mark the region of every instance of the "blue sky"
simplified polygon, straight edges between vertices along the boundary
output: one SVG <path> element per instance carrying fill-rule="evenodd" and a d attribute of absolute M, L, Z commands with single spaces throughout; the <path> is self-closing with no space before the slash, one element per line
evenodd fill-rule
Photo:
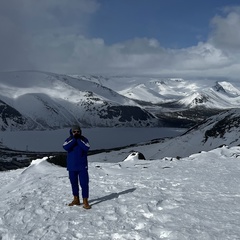
<path fill-rule="evenodd" d="M 191 46 L 197 44 L 200 40 L 205 41 L 208 35 L 210 26 L 209 25 L 211 19 L 215 14 L 220 13 L 223 7 L 231 5 L 229 0 L 167 0 L 100 0 L 101 6 L 93 18 L 89 34 L 89 36 L 102 38 L 109 44 L 125 41 L 137 37 L 141 38 L 145 37 L 158 39 L 163 47 L 178 48 Z"/>
<path fill-rule="evenodd" d="M 240 0 L 92 0 L 43 0 L 39 1 L 19 0 L 2 0 L 0 4 L 0 71 L 22 70 L 31 69 L 60 73 L 81 74 L 111 74 L 118 75 L 127 74 L 136 75 L 141 74 L 189 78 L 231 78 L 238 79 L 240 74 Z"/>

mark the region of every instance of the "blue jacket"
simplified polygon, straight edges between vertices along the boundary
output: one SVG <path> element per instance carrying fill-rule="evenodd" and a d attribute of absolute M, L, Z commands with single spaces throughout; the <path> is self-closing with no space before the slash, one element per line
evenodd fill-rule
<path fill-rule="evenodd" d="M 83 136 L 80 137 L 82 138 L 74 138 L 71 129 L 70 131 L 70 137 L 68 137 L 65 141 L 63 145 L 63 148 L 68 152 L 67 157 L 67 170 L 70 171 L 79 171 L 84 169 L 88 169 L 87 153 L 90 147 L 88 140 L 88 139 Z"/>

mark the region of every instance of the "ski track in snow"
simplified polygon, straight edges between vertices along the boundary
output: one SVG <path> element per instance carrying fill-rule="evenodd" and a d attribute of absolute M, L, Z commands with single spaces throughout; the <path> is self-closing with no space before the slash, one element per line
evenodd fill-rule
<path fill-rule="evenodd" d="M 78 206 L 70 207 L 66 205 L 72 200 L 70 185 L 66 169 L 50 164 L 44 159 L 35 160 L 28 168 L 5 172 L 0 172 L 0 177 L 2 184 L 0 190 L 0 240 L 49 240 L 80 239 L 143 240 L 172 239 L 177 240 L 188 239 L 227 240 L 240 239 L 240 155 L 240 147 L 229 148 L 224 147 L 208 152 L 204 152 L 179 160 L 164 160 L 142 161 L 134 159 L 117 163 L 89 162 L 90 186 L 90 197 L 89 201 L 92 206 L 92 210 L 86 210 Z"/>

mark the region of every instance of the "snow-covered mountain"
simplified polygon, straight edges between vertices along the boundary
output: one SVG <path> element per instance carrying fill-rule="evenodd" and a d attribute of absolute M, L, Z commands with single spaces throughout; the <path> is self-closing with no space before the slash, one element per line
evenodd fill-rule
<path fill-rule="evenodd" d="M 78 79 L 68 76 L 49 73 L 24 71 L 26 72 L 20 72 L 0 73 L 0 85 L 1 129 L 56 129 L 70 126 L 74 123 L 80 123 L 83 127 L 92 126 L 138 126 L 158 126 L 158 120 L 154 115 L 143 109 L 134 101 L 108 88 L 93 82 L 87 81 L 83 79 Z"/>
<path fill-rule="evenodd" d="M 178 104 L 182 105 L 186 107 L 193 108 L 199 106 L 211 109 L 227 109 L 235 107 L 238 107 L 240 103 L 240 90 L 234 87 L 231 83 L 223 82 L 217 82 L 213 87 L 201 90 L 193 93 L 185 97 L 178 101 Z"/>
<path fill-rule="evenodd" d="M 178 157 L 185 157 L 190 155 L 196 153 L 203 151 L 208 151 L 220 147 L 224 145 L 231 147 L 240 145 L 240 127 L 239 129 L 240 121 L 240 109 L 231 109 L 211 117 L 199 124 L 190 129 L 182 135 L 168 141 L 164 141 L 161 146 L 153 157 Z"/>
<path fill-rule="evenodd" d="M 116 76 L 114 77 L 91 76 L 87 77 L 85 76 L 84 78 L 110 88 L 121 94 L 138 102 L 143 108 L 152 113 L 159 118 L 162 126 L 173 127 L 189 127 L 194 125 L 209 117 L 227 109 L 238 108 L 240 101 L 240 86 L 239 82 L 216 81 L 208 79 L 209 80 L 192 80 L 192 81 L 179 78 L 166 78 L 141 76 L 133 77 L 122 77 Z M 78 78 L 82 76 L 74 76 Z"/>
<path fill-rule="evenodd" d="M 200 84 L 200 82 L 174 78 L 141 77 L 91 76 L 70 76 L 51 73 L 32 71 L 23 71 L 21 72 L 10 72 L 0 73 L 0 121 L 2 130 L 10 129 L 13 130 L 27 130 L 36 129 L 40 130 L 51 129 L 58 129 L 71 126 L 74 123 L 78 123 L 85 127 L 144 127 L 148 126 L 187 127 L 191 126 L 211 115 L 223 110 L 238 107 L 240 102 L 240 90 L 230 82 L 217 82 L 212 85 L 206 84 Z"/>
<path fill-rule="evenodd" d="M 86 78 L 90 81 L 93 81 L 110 88 L 119 93 L 129 98 L 151 105 L 156 105 L 164 107 L 168 106 L 169 107 L 174 106 L 174 108 L 192 108 L 201 107 L 217 109 L 226 109 L 238 107 L 240 102 L 240 85 L 235 86 L 236 82 L 233 83 L 224 81 L 219 81 L 215 82 L 210 80 L 208 81 L 191 81 L 178 78 L 171 78 L 135 77 L 114 77 L 108 78 L 93 76 Z M 79 75 L 74 77 L 80 77 Z"/>
<path fill-rule="evenodd" d="M 195 154 L 203 151 L 207 151 L 215 149 L 225 145 L 229 147 L 240 146 L 240 109 L 230 109 L 218 114 L 211 117 L 201 123 L 194 126 L 181 135 L 176 137 L 170 138 L 159 139 L 154 139 L 150 142 L 141 143 L 141 144 L 129 147 L 122 150 L 120 155 L 118 151 L 113 158 L 113 153 L 108 154 L 103 152 L 102 158 L 99 154 L 97 157 L 93 156 L 91 157 L 96 161 L 100 160 L 108 161 L 112 161 L 112 159 L 119 161 L 123 159 L 132 151 L 138 151 L 144 154 L 147 159 L 166 158 L 166 159 L 187 157 L 191 155 L 191 154 Z M 146 144 L 148 146 L 146 149 Z"/>

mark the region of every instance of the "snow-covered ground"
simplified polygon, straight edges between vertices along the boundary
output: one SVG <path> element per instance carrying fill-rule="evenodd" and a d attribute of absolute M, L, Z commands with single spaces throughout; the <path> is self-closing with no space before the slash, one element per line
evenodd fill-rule
<path fill-rule="evenodd" d="M 7 240 L 65 240 L 89 239 L 98 240 L 156 240 L 160 239 L 177 240 L 233 240 L 240 239 L 240 147 L 223 147 L 207 152 L 202 152 L 179 160 L 167 158 L 151 160 L 138 160 L 131 158 L 127 161 L 117 162 L 95 162 L 89 155 L 90 193 L 91 210 L 86 210 L 78 206 L 70 207 L 66 205 L 72 200 L 69 180 L 66 169 L 50 164 L 44 159 L 35 160 L 28 168 L 5 172 L 0 172 L 0 240 Z M 142 150 L 146 149 L 150 147 L 145 145 Z"/>

